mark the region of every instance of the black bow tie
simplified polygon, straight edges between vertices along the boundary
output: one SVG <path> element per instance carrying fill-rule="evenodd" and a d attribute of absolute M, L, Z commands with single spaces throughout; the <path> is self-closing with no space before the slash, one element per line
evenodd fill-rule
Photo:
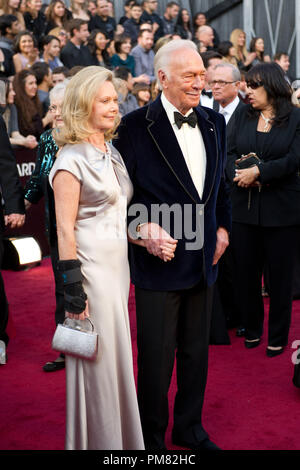
<path fill-rule="evenodd" d="M 197 117 L 195 112 L 194 111 L 186 117 L 182 115 L 182 114 L 178 112 L 174 112 L 174 115 L 175 123 L 179 129 L 181 128 L 184 123 L 188 123 L 191 127 L 195 128 L 197 123 Z"/>
<path fill-rule="evenodd" d="M 210 91 L 206 91 L 204 88 L 202 91 L 202 94 L 207 96 L 211 99 L 213 96 L 212 92 Z"/>

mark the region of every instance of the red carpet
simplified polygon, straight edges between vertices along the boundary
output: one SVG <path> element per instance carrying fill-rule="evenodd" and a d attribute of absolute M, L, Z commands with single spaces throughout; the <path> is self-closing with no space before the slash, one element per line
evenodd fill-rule
<path fill-rule="evenodd" d="M 26 272 L 3 272 L 7 295 L 10 303 L 11 320 L 9 326 L 11 340 L 8 349 L 8 363 L 4 366 L 0 366 L 0 398 L 1 408 L 0 431 L 0 450 L 62 450 L 64 446 L 65 396 L 64 381 L 66 372 L 44 373 L 42 367 L 44 363 L 55 358 L 57 354 L 51 350 L 51 341 L 54 330 L 54 299 L 53 278 L 49 259 L 43 261 L 42 265 Z M 266 332 L 260 347 L 248 351 L 243 344 L 243 339 L 235 337 L 234 331 L 230 333 L 232 345 L 228 346 L 210 346 L 209 372 L 204 411 L 204 425 L 212 440 L 224 450 L 300 450 L 299 428 L 300 418 L 300 389 L 295 388 L 292 383 L 293 365 L 290 358 L 294 351 L 291 347 L 294 340 L 300 340 L 300 301 L 295 301 L 294 306 L 289 345 L 281 356 L 274 358 L 267 358 L 265 354 L 266 340 Z M 136 337 L 134 307 L 134 296 L 130 295 L 130 311 L 134 357 L 136 361 Z M 170 420 L 174 394 L 175 384 L 173 379 L 170 395 Z M 176 449 L 171 443 L 169 426 L 166 442 L 168 449 Z"/>

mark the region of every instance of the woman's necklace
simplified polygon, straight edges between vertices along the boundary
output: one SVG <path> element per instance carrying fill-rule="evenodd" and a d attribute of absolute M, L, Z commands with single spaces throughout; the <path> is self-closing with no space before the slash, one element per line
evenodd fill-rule
<path fill-rule="evenodd" d="M 263 119 L 265 123 L 263 130 L 263 132 L 268 132 L 270 125 L 270 120 L 271 122 L 272 118 L 266 118 L 261 110 L 260 114 Z"/>

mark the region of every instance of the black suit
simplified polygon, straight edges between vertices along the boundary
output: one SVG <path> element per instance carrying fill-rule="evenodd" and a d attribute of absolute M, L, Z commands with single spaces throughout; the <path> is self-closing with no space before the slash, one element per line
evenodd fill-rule
<path fill-rule="evenodd" d="M 137 43 L 138 36 L 139 34 L 140 26 L 142 23 L 141 21 L 137 22 L 132 18 L 130 18 L 123 23 L 124 31 L 124 35 L 129 36 L 131 39 L 133 48 Z"/>
<path fill-rule="evenodd" d="M 92 31 L 95 29 L 99 29 L 105 31 L 105 32 L 110 40 L 113 40 L 115 31 L 117 26 L 116 24 L 116 20 L 112 17 L 108 17 L 104 19 L 100 16 L 97 14 L 93 16 L 92 16 L 89 22 L 89 30 Z"/>
<path fill-rule="evenodd" d="M 14 214 L 12 213 L 25 214 L 24 203 L 24 199 L 23 190 L 19 178 L 15 159 L 9 140 L 5 124 L 3 119 L 0 115 L 0 146 L 1 150 L 0 161 L 0 184 L 2 192 L 2 197 L 4 201 L 4 207 L 0 206 L 0 268 L 2 263 L 3 249 L 2 237 L 5 226 L 4 225 L 4 215 Z M 0 340 L 3 340 L 7 344 L 9 339 L 5 331 L 8 318 L 8 308 L 2 276 L 0 272 Z"/>
<path fill-rule="evenodd" d="M 137 329 L 138 337 L 138 397 L 146 449 L 163 448 L 165 432 L 168 424 L 168 391 L 174 363 L 174 354 L 177 347 L 177 376 L 178 392 L 175 399 L 173 438 L 194 444 L 208 437 L 201 424 L 201 415 L 206 381 L 211 302 L 211 287 L 217 277 L 217 269 L 212 263 L 216 242 L 216 229 L 221 226 L 230 230 L 230 205 L 228 191 L 223 175 L 223 167 L 225 160 L 225 123 L 223 117 L 209 109 L 199 107 L 195 108 L 207 155 L 207 168 L 202 201 L 194 185 L 175 135 L 159 97 L 156 101 L 123 117 L 115 144 L 123 157 L 134 186 L 134 195 L 129 210 L 137 204 L 147 207 L 151 222 L 151 209 L 153 204 L 179 204 L 183 209 L 187 204 L 191 209 L 190 220 L 195 223 L 197 203 L 204 203 L 204 249 L 189 251 L 186 247 L 187 240 L 183 229 L 183 237 L 179 239 L 174 259 L 167 263 L 148 253 L 146 249 L 136 245 L 130 245 L 130 257 L 131 277 L 136 289 Z M 173 236 L 175 226 L 171 225 L 168 231 Z"/>
<path fill-rule="evenodd" d="M 232 244 L 232 240 L 230 240 L 230 244 L 219 262 L 219 273 L 214 292 L 214 300 L 212 317 L 211 336 L 211 344 L 231 344 L 226 330 L 226 323 L 229 328 L 234 327 L 242 326 L 242 322 L 237 300 L 235 284 L 236 285 L 234 264 Z M 226 128 L 227 138 L 227 142 L 231 139 L 235 128 L 235 118 L 238 112 L 245 104 L 240 100 L 238 104 L 227 123 Z M 214 111 L 219 111 L 219 104 L 215 100 L 214 105 Z"/>
<path fill-rule="evenodd" d="M 95 60 L 91 54 L 89 49 L 86 45 L 81 45 L 80 48 L 76 47 L 72 42 L 73 41 L 69 41 L 63 48 L 60 56 L 61 60 L 65 66 L 69 69 L 75 66 L 87 66 L 94 65 Z"/>
<path fill-rule="evenodd" d="M 244 106 L 244 104 L 240 99 L 239 102 L 233 113 L 232 113 L 228 122 L 227 123 L 226 127 L 227 141 L 229 140 L 230 136 L 234 129 L 234 122 L 236 114 L 239 109 Z M 213 105 L 213 110 L 217 112 L 219 112 L 220 106 L 218 102 L 214 100 Z"/>
<path fill-rule="evenodd" d="M 245 189 L 233 184 L 232 195 L 233 221 L 232 239 L 237 272 L 237 285 L 236 290 L 239 296 L 239 303 L 246 328 L 246 339 L 256 339 L 262 335 L 264 311 L 261 293 L 262 274 L 265 267 L 268 273 L 270 302 L 268 342 L 270 346 L 283 346 L 287 345 L 292 303 L 293 273 L 299 237 L 300 217 L 300 179 L 299 175 L 300 161 L 300 110 L 295 108 L 291 111 L 288 123 L 282 127 L 273 127 L 269 133 L 257 133 L 258 118 L 250 118 L 248 114 L 251 105 L 245 105 L 236 115 L 234 131 L 229 142 L 227 172 L 229 179 L 233 181 L 235 168 L 234 161 L 243 154 L 255 151 L 263 161 L 259 164 L 261 188 Z"/>
<path fill-rule="evenodd" d="M 227 140 L 228 142 L 231 138 L 232 133 L 234 132 L 235 126 L 235 119 L 238 112 L 245 104 L 240 100 L 237 106 L 234 111 L 230 117 L 229 122 L 228 120 L 226 128 L 227 136 Z"/>

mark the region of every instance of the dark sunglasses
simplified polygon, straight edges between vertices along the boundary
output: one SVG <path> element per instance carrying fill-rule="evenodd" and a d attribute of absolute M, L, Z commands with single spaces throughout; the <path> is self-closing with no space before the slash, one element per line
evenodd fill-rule
<path fill-rule="evenodd" d="M 248 80 L 250 81 L 246 81 L 246 85 L 247 87 L 252 89 L 254 90 L 258 88 L 263 86 L 263 83 L 260 81 Z"/>

